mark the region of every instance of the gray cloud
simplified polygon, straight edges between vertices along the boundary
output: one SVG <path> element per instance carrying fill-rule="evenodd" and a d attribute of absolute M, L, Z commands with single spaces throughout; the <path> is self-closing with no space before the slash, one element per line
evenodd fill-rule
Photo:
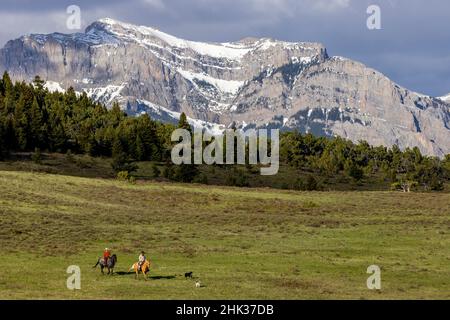
<path fill-rule="evenodd" d="M 0 14 L 0 45 L 11 39 L 27 33 L 72 32 L 65 27 L 66 7 L 72 4 L 78 5 L 82 10 L 83 28 L 96 19 L 103 17 L 110 17 L 132 23 L 152 26 L 177 36 L 193 40 L 210 41 L 233 41 L 247 36 L 268 37 L 290 41 L 313 41 L 325 43 L 331 55 L 341 55 L 358 60 L 384 73 L 398 83 L 413 90 L 435 96 L 450 92 L 450 2 L 443 0 L 251 0 L 130 0 L 126 1 L 64 0 L 60 1 L 44 0 L 2 0 L 2 8 Z M 380 5 L 382 12 L 382 30 L 369 31 L 366 27 L 366 8 L 371 4 Z"/>

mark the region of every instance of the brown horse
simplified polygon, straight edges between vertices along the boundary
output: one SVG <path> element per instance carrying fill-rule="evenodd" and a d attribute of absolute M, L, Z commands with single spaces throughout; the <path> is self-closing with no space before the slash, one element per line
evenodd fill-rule
<path fill-rule="evenodd" d="M 141 271 L 144 276 L 144 279 L 147 280 L 147 274 L 150 270 L 150 261 L 148 260 L 146 260 L 142 265 L 140 270 L 138 262 L 134 263 L 130 268 L 129 271 L 134 270 L 136 280 L 138 277 L 139 271 Z"/>

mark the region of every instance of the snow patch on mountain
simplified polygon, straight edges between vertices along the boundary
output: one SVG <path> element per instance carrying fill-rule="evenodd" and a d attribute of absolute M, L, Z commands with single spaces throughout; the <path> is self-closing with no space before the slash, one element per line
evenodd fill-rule
<path fill-rule="evenodd" d="M 450 103 L 450 94 L 448 94 L 448 95 L 440 97 L 437 98 L 440 99 L 442 101 Z"/>
<path fill-rule="evenodd" d="M 120 85 L 109 85 L 104 87 L 88 88 L 83 88 L 83 90 L 88 96 L 89 97 L 99 102 L 104 104 L 109 105 L 116 100 L 121 97 L 121 92 L 126 85 L 128 83 L 123 83 Z"/>
<path fill-rule="evenodd" d="M 184 77 L 189 80 L 197 86 L 197 82 L 195 80 L 203 81 L 213 86 L 218 89 L 221 93 L 228 94 L 236 95 L 241 87 L 244 85 L 245 81 L 226 80 L 218 79 L 210 76 L 204 73 L 196 73 L 178 68 L 177 71 Z"/>
<path fill-rule="evenodd" d="M 144 100 L 140 99 L 137 99 L 137 102 L 142 105 L 142 104 L 148 107 L 147 113 L 151 116 L 158 115 L 162 116 L 163 114 L 170 116 L 174 120 L 178 121 L 182 113 L 173 111 L 161 106 L 155 104 L 149 101 Z M 213 135 L 218 135 L 222 133 L 226 128 L 224 125 L 191 118 L 187 116 L 187 120 L 189 124 L 196 128 L 204 129 L 208 132 Z"/>
<path fill-rule="evenodd" d="M 239 61 L 247 54 L 251 52 L 268 50 L 275 46 L 280 46 L 284 49 L 293 50 L 303 49 L 304 50 L 315 50 L 310 43 L 298 42 L 289 42 L 279 41 L 267 38 L 258 39 L 252 43 L 233 42 L 213 43 L 199 42 L 181 39 L 151 27 L 134 25 L 109 18 L 104 18 L 97 21 L 104 26 L 108 36 L 104 39 L 110 42 L 109 36 L 114 35 L 121 39 L 135 42 L 146 47 L 151 46 L 166 49 L 153 40 L 157 39 L 171 47 L 182 49 L 189 49 L 201 55 L 221 59 L 226 59 L 234 61 Z M 86 34 L 94 34 L 98 36 L 94 28 L 92 28 Z"/>
<path fill-rule="evenodd" d="M 98 21 L 106 25 L 108 31 L 119 36 L 119 37 L 131 39 L 137 42 L 140 42 L 144 44 L 148 44 L 148 39 L 140 39 L 130 32 L 134 32 L 141 35 L 154 37 L 161 40 L 170 46 L 185 49 L 190 49 L 202 55 L 205 55 L 217 58 L 225 58 L 233 60 L 239 60 L 253 48 L 246 47 L 242 45 L 230 45 L 226 43 L 218 43 L 216 44 L 191 41 L 177 38 L 177 37 L 167 34 L 156 29 L 144 26 L 139 26 L 117 21 L 109 18 L 105 18 Z M 127 32 L 123 33 L 114 28 L 118 26 L 122 28 Z"/>
<path fill-rule="evenodd" d="M 89 32 L 84 33 L 64 34 L 60 33 L 42 34 L 31 34 L 23 36 L 22 39 L 25 40 L 33 39 L 42 46 L 50 39 L 54 40 L 63 45 L 70 41 L 75 42 L 84 43 L 90 45 L 112 44 L 116 44 L 120 41 L 110 34 L 94 29 Z"/>
<path fill-rule="evenodd" d="M 310 43 L 302 42 L 289 42 L 276 40 L 268 38 L 261 38 L 263 39 L 259 39 L 251 46 L 253 46 L 253 50 L 258 51 L 265 51 L 278 46 L 285 50 L 297 50 L 301 49 L 306 50 L 315 50 L 311 45 Z M 228 45 L 231 43 L 227 43 Z"/>
<path fill-rule="evenodd" d="M 44 85 L 44 88 L 50 91 L 51 92 L 59 92 L 64 93 L 65 91 L 58 82 L 51 81 L 47 81 Z"/>

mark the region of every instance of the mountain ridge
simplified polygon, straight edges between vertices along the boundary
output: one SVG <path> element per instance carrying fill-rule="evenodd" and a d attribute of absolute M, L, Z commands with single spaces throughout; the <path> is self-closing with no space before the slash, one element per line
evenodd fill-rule
<path fill-rule="evenodd" d="M 68 35 L 57 33 L 46 35 L 28 35 L 8 42 L 0 52 L 0 69 L 8 71 L 15 80 L 30 80 L 37 74 L 51 83 L 50 87 L 59 90 L 71 86 L 108 105 L 117 100 L 129 114 L 149 113 L 155 119 L 174 122 L 181 112 L 185 112 L 193 124 L 219 130 L 232 125 L 241 128 L 278 128 L 288 130 L 296 129 L 324 136 L 341 136 L 354 141 L 365 140 L 374 145 L 390 146 L 397 144 L 402 149 L 416 146 L 426 154 L 440 156 L 450 153 L 450 108 L 448 103 L 441 99 L 415 93 L 396 84 L 381 73 L 358 62 L 342 57 L 329 57 L 325 46 L 319 43 L 277 41 L 269 38 L 245 38 L 235 42 L 207 43 L 180 39 L 153 28 L 125 23 L 107 18 L 94 22 L 86 28 L 85 32 Z"/>
<path fill-rule="evenodd" d="M 440 100 L 445 102 L 450 103 L 450 93 L 444 96 L 438 97 L 439 100 L 440 98 Z"/>

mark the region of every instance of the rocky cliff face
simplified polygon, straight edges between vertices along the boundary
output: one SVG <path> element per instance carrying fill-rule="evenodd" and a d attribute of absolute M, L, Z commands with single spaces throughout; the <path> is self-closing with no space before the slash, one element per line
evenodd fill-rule
<path fill-rule="evenodd" d="M 285 129 L 298 129 L 318 135 L 333 136 L 338 135 L 355 141 L 365 140 L 374 145 L 398 145 L 402 148 L 417 146 L 426 154 L 441 156 L 450 152 L 450 105 L 444 100 L 421 95 L 398 86 L 380 73 L 361 64 L 341 57 L 329 57 L 324 46 L 317 43 L 291 43 L 272 40 L 249 38 L 230 43 L 204 43 L 182 40 L 149 27 L 140 27 L 104 18 L 90 25 L 84 33 L 70 34 L 30 35 L 8 42 L 0 52 L 0 69 L 8 71 L 14 79 L 30 81 L 36 74 L 48 81 L 49 90 L 62 90 L 71 86 L 108 105 L 117 100 L 131 115 L 146 112 L 156 119 L 174 122 L 181 112 L 185 112 L 193 124 L 216 130 L 235 124 L 239 127 L 273 127 Z"/>

